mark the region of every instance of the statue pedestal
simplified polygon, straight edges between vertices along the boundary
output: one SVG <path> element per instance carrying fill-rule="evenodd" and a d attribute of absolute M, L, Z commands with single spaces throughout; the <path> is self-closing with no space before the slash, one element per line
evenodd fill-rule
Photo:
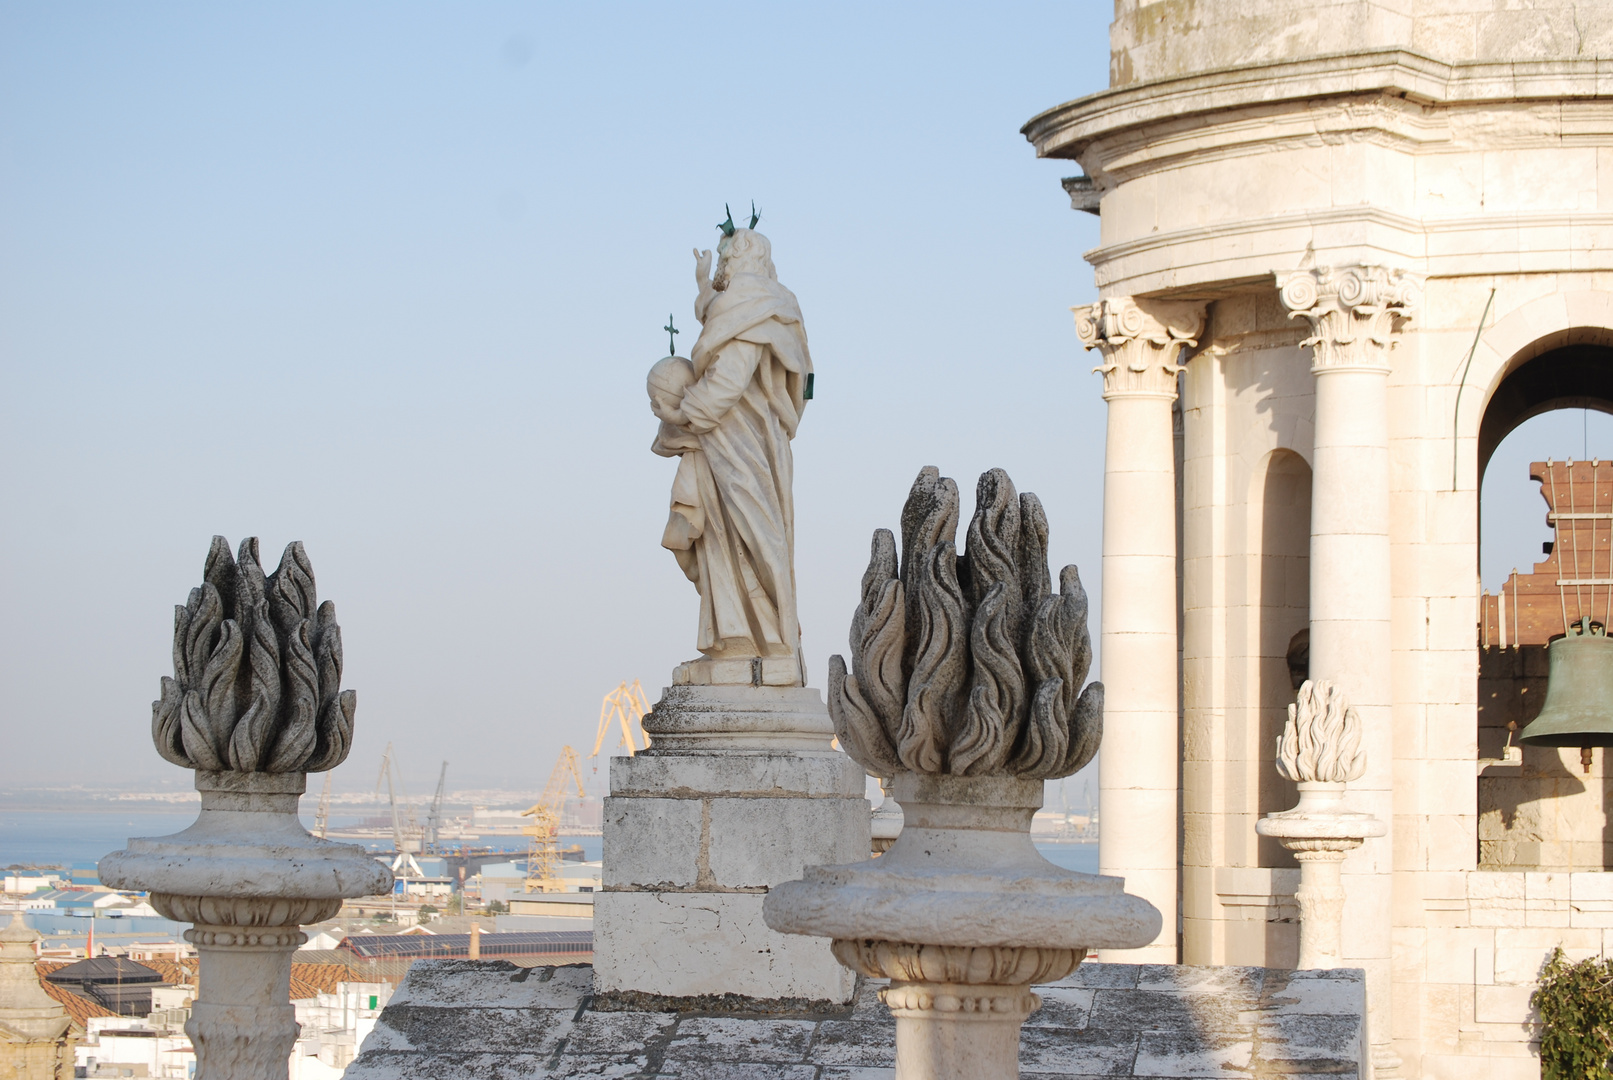
<path fill-rule="evenodd" d="M 828 940 L 784 935 L 766 927 L 761 903 L 772 886 L 801 876 L 807 866 L 865 859 L 870 846 L 869 816 L 862 769 L 830 744 L 834 731 L 818 691 L 797 686 L 672 685 L 643 722 L 652 744 L 640 754 L 611 760 L 611 796 L 605 800 L 603 830 L 604 882 L 595 902 L 594 971 L 597 992 L 635 1003 L 694 998 L 718 1007 L 806 1008 L 844 1004 L 853 998 L 854 976 L 834 960 Z"/>

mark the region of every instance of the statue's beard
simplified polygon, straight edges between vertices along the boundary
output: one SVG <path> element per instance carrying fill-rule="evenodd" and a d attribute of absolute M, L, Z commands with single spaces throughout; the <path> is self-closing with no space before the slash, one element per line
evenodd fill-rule
<path fill-rule="evenodd" d="M 713 288 L 717 291 L 725 291 L 730 281 L 728 269 L 720 264 L 713 278 Z"/>

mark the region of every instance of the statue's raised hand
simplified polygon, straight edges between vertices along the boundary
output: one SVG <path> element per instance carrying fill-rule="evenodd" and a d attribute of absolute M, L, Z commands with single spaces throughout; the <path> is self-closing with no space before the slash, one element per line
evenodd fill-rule
<path fill-rule="evenodd" d="M 710 274 L 712 261 L 710 250 L 693 249 L 697 262 L 696 271 L 697 283 L 703 288 L 709 286 L 711 278 Z"/>

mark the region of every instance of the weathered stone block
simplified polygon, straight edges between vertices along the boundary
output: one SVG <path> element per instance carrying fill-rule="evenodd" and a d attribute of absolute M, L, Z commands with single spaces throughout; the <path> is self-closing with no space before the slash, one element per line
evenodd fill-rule
<path fill-rule="evenodd" d="M 790 998 L 816 1001 L 851 1002 L 855 976 L 832 958 L 827 940 L 779 934 L 767 928 L 761 917 L 763 893 L 617 892 L 607 890 L 596 897 L 595 972 L 597 990 L 679 997 L 734 995 L 769 1000 Z"/>
<path fill-rule="evenodd" d="M 1531 1013 L 1529 1002 L 1533 987 L 1529 985 L 1508 985 L 1504 986 L 1480 986 L 1475 988 L 1475 1019 L 1482 1023 L 1497 1023 L 1521 1025 L 1527 1021 Z"/>
<path fill-rule="evenodd" d="M 708 795 L 802 796 L 811 797 L 862 797 L 866 788 L 864 772 L 845 755 L 835 751 L 806 752 L 732 751 L 662 755 L 642 754 L 611 759 L 611 794 L 621 796 L 642 794 L 666 797 L 690 798 Z"/>
<path fill-rule="evenodd" d="M 604 861 L 603 883 L 606 888 L 655 887 L 689 888 L 697 884 L 703 836 L 703 804 L 700 800 L 637 797 L 631 798 L 608 797 L 603 803 L 603 842 L 611 856 Z"/>
<path fill-rule="evenodd" d="M 709 803 L 709 867 L 713 882 L 720 888 L 770 887 L 799 877 L 807 866 L 827 865 L 856 860 L 856 856 L 868 850 L 869 811 L 866 799 L 821 798 L 815 799 L 749 798 L 745 799 L 712 799 Z"/>
<path fill-rule="evenodd" d="M 1475 981 L 1476 952 L 1481 949 L 1493 957 L 1494 930 L 1486 928 L 1431 927 L 1427 931 L 1425 979 L 1432 983 L 1471 984 Z M 1487 966 L 1493 967 L 1493 959 Z"/>

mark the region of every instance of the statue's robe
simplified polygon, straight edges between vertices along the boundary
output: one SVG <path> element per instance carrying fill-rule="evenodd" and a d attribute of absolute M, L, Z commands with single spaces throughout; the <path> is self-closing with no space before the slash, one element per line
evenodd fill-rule
<path fill-rule="evenodd" d="M 793 462 L 791 444 L 805 406 L 804 387 L 811 365 L 800 309 L 794 295 L 775 280 L 759 274 L 736 274 L 705 310 L 702 331 L 690 355 L 698 380 L 685 392 L 681 408 L 701 451 L 684 454 L 674 486 L 673 517 L 664 540 L 701 594 L 701 611 L 698 647 L 704 655 L 727 658 L 796 655 L 800 638 L 793 564 Z"/>

